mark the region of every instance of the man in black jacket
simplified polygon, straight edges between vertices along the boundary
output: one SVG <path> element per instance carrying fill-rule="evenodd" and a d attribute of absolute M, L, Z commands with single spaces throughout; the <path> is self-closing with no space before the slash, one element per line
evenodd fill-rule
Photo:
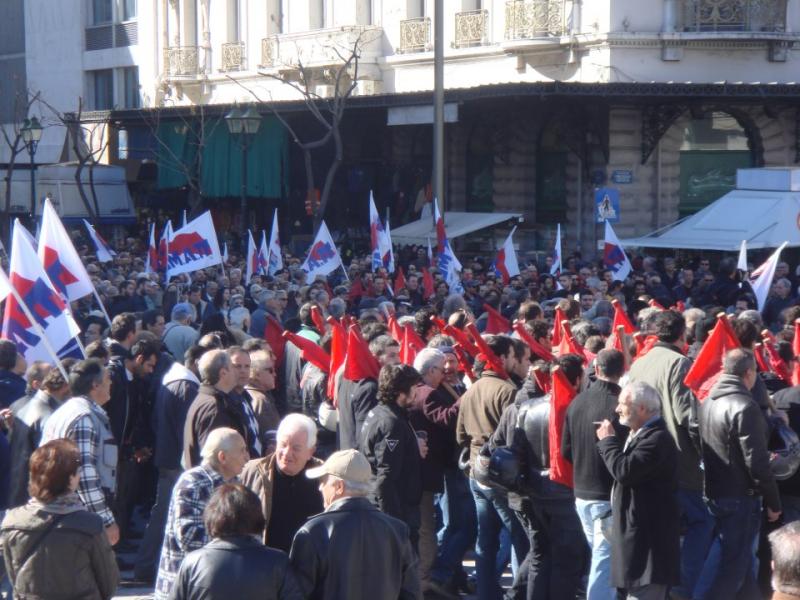
<path fill-rule="evenodd" d="M 366 457 L 376 478 L 375 503 L 385 513 L 401 520 L 408 526 L 412 546 L 417 547 L 420 518 L 420 504 L 422 493 L 421 455 L 427 454 L 427 445 L 419 443 L 409 421 L 407 410 L 414 402 L 420 375 L 409 365 L 386 365 L 380 372 L 378 386 L 378 405 L 368 413 L 360 435 L 359 449 Z"/>
<path fill-rule="evenodd" d="M 721 554 L 715 576 L 706 597 L 710 599 L 723 598 L 758 598 L 759 592 L 753 568 L 753 546 L 759 534 L 762 500 L 766 507 L 768 521 L 773 522 L 780 517 L 781 505 L 777 486 L 769 465 L 766 422 L 750 392 L 758 376 L 752 353 L 742 349 L 734 349 L 727 354 L 723 362 L 723 373 L 700 408 L 699 417 L 704 461 L 705 493 L 710 510 L 716 519 L 717 531 Z"/>
<path fill-rule="evenodd" d="M 626 590 L 628 600 L 664 600 L 669 587 L 680 582 L 680 550 L 679 546 L 680 526 L 678 501 L 677 448 L 661 416 L 661 401 L 656 390 L 647 384 L 637 381 L 627 385 L 620 393 L 617 411 L 620 423 L 630 428 L 627 440 L 618 435 L 609 419 L 605 419 L 597 429 L 598 450 L 615 483 L 612 489 L 612 509 L 614 525 L 611 536 L 612 558 L 611 581 L 613 586 Z M 715 596 L 721 600 L 729 596 Z"/>
<path fill-rule="evenodd" d="M 408 527 L 401 521 L 381 512 L 366 499 L 371 490 L 372 470 L 368 461 L 360 451 L 351 449 L 335 452 L 322 466 L 306 470 L 306 477 L 321 479 L 320 487 L 325 507 L 325 512 L 309 520 L 295 535 L 290 554 L 290 559 L 304 597 L 313 600 L 320 600 L 396 598 L 400 600 L 421 600 L 417 558 L 410 544 Z"/>
<path fill-rule="evenodd" d="M 523 464 L 528 466 L 530 489 L 508 493 L 508 506 L 513 509 L 528 537 L 528 550 L 517 572 L 511 591 L 504 597 L 513 599 L 546 600 L 561 598 L 574 598 L 586 569 L 588 556 L 580 521 L 574 509 L 574 498 L 571 488 L 550 479 L 545 473 L 551 467 L 549 447 L 550 396 L 536 389 L 529 377 L 513 402 L 504 409 L 497 428 L 487 444 L 491 450 L 499 446 L 511 447 L 524 457 Z M 555 363 L 564 373 L 575 390 L 580 387 L 583 374 L 582 358 L 574 354 L 566 354 L 557 358 Z"/>
<path fill-rule="evenodd" d="M 154 583 L 157 572 L 158 563 L 172 490 L 181 472 L 181 457 L 183 450 L 183 432 L 187 413 L 191 404 L 197 395 L 200 383 L 197 370 L 197 361 L 208 349 L 198 346 L 192 346 L 186 354 L 184 364 L 175 361 L 163 377 L 156 396 L 153 418 L 153 426 L 155 433 L 154 463 L 158 471 L 158 480 L 156 490 L 156 497 L 135 563 L 134 572 L 137 580 Z"/>
<path fill-rule="evenodd" d="M 592 554 L 587 593 L 593 600 L 612 600 L 617 596 L 610 583 L 611 557 L 611 547 L 609 539 L 613 519 L 610 499 L 613 480 L 597 450 L 596 424 L 604 420 L 615 421 L 615 412 L 620 391 L 618 383 L 624 372 L 624 355 L 616 349 L 603 349 L 597 355 L 595 361 L 596 382 L 591 387 L 574 398 L 567 411 L 562 438 L 562 455 L 573 464 L 575 506 Z M 622 437 L 627 436 L 627 428 L 617 423 L 616 431 Z"/>

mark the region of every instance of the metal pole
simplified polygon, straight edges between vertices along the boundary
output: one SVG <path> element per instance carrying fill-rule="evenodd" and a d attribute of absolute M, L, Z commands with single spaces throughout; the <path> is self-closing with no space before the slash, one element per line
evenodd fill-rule
<path fill-rule="evenodd" d="M 247 189 L 247 163 L 248 145 L 247 134 L 243 130 L 241 134 L 242 144 L 242 164 L 241 171 L 242 179 L 241 188 L 240 209 L 241 213 L 240 220 L 240 229 L 243 240 L 246 233 L 247 226 L 246 219 L 246 215 L 247 203 L 246 199 Z"/>
<path fill-rule="evenodd" d="M 31 142 L 28 146 L 28 150 L 30 158 L 30 168 L 31 190 L 31 222 L 35 222 L 35 203 L 36 199 L 35 180 L 35 173 L 36 169 L 35 164 L 35 154 L 36 150 L 35 146 L 35 142 Z"/>
<path fill-rule="evenodd" d="M 434 127 L 433 138 L 434 142 L 433 155 L 433 188 L 434 200 L 438 203 L 440 214 L 444 215 L 444 81 L 444 0 L 435 0 L 434 17 Z M 435 211 L 431 210 L 433 219 Z"/>

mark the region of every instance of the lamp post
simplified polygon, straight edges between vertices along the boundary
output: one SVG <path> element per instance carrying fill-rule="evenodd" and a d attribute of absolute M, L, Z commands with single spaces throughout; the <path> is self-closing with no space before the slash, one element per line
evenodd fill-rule
<path fill-rule="evenodd" d="M 251 138 L 258 132 L 262 118 L 252 105 L 242 112 L 238 105 L 235 105 L 228 114 L 224 117 L 230 134 L 239 139 L 242 149 L 241 176 L 240 209 L 241 214 L 240 221 L 240 231 L 243 241 L 247 230 L 246 216 L 247 204 L 247 167 L 248 149 Z"/>
<path fill-rule="evenodd" d="M 36 191 L 35 188 L 35 174 L 36 170 L 35 155 L 39 142 L 41 138 L 43 129 L 37 117 L 33 117 L 24 119 L 20 132 L 24 143 L 28 151 L 30 159 L 31 200 L 30 212 L 32 220 L 35 216 Z"/>

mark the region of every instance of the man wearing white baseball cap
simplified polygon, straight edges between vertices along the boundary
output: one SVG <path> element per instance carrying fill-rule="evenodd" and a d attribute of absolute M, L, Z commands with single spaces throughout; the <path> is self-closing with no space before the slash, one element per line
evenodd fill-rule
<path fill-rule="evenodd" d="M 418 600 L 422 598 L 418 569 L 418 561 L 409 541 L 408 528 L 403 522 L 380 512 L 367 498 L 372 486 L 372 469 L 365 456 L 354 448 L 333 453 L 322 466 L 306 469 L 306 477 L 320 480 L 319 488 L 324 500 L 325 512 L 310 519 L 295 535 L 290 554 L 290 559 L 305 597 L 313 600 L 393 598 Z"/>

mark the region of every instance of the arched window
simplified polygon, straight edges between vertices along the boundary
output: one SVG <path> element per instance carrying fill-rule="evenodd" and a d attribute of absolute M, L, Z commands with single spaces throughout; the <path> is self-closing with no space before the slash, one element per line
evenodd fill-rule
<path fill-rule="evenodd" d="M 697 118 L 692 118 L 684 128 L 680 150 L 680 193 L 679 212 L 681 217 L 695 213 L 736 187 L 736 169 L 752 167 L 754 163 L 746 132 L 737 120 L 730 114 L 723 112 L 709 112 Z"/>

